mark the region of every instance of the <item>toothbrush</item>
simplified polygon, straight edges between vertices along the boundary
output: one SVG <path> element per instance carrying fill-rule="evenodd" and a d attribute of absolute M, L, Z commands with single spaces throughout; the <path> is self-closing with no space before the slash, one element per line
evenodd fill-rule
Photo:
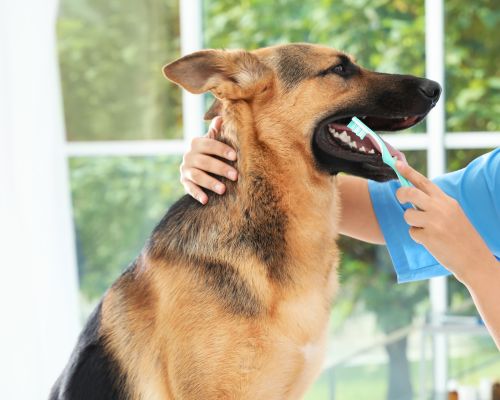
<path fill-rule="evenodd" d="M 360 138 L 363 139 L 368 135 L 376 141 L 379 146 L 381 153 L 383 162 L 394 170 L 402 186 L 412 186 L 410 182 L 400 174 L 396 168 L 396 164 L 397 158 L 392 156 L 384 142 L 379 135 L 372 130 L 368 127 L 360 120 L 356 117 L 353 117 L 351 121 L 347 126 L 350 129 Z"/>

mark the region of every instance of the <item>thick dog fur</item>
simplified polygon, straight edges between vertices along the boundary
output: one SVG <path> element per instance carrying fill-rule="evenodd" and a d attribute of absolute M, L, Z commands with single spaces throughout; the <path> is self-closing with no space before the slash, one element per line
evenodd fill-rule
<path fill-rule="evenodd" d="M 414 98 L 413 94 L 424 81 L 418 78 L 373 73 L 358 67 L 350 57 L 331 48 L 302 44 L 260 49 L 252 52 L 206 50 L 189 55 L 166 66 L 164 72 L 167 77 L 193 93 L 212 92 L 218 99 L 211 112 L 223 115 L 224 124 L 219 138 L 238 150 L 238 182 L 225 181 L 228 188 L 224 196 L 210 195 L 208 204 L 203 206 L 187 195 L 172 206 L 155 229 L 140 255 L 107 292 L 86 325 L 68 365 L 54 387 L 50 400 L 125 399 L 129 400 L 218 399 L 300 399 L 319 373 L 324 353 L 330 307 L 337 288 L 338 249 L 336 245 L 339 203 L 333 171 L 328 171 L 328 160 L 320 160 L 312 153 L 312 135 L 320 122 L 329 116 L 349 110 L 370 110 L 381 113 L 426 112 L 432 107 Z M 344 64 L 344 76 L 329 74 L 330 66 Z M 352 172 L 370 177 L 359 162 Z"/>

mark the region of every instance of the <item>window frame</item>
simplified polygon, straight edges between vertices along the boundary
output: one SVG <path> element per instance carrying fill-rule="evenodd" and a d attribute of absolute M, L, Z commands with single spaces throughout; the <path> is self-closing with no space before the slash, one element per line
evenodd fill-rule
<path fill-rule="evenodd" d="M 205 128 L 203 121 L 204 109 L 203 96 L 199 96 L 183 91 L 182 97 L 183 127 L 183 139 L 116 141 L 65 141 L 65 155 L 67 160 L 72 157 L 92 157 L 181 155 L 187 150 L 192 139 L 204 134 Z M 393 134 L 381 135 L 397 148 L 404 150 L 426 150 L 428 174 L 431 178 L 444 174 L 446 170 L 446 151 L 452 149 L 472 149 L 500 147 L 500 132 L 445 132 L 445 91 L 440 101 L 426 119 L 428 132 L 424 133 L 411 133 L 403 135 Z M 425 0 L 425 33 L 426 77 L 437 81 L 444 87 L 445 77 L 444 50 L 444 0 Z M 202 0 L 182 0 L 180 4 L 180 16 L 181 54 L 186 54 L 203 48 L 202 14 L 203 14 Z M 434 360 L 433 365 L 434 387 L 435 393 L 445 393 L 448 379 L 448 347 L 446 333 L 436 333 L 433 337 L 433 348 Z M 431 323 L 439 328 L 443 326 L 442 320 L 448 309 L 447 296 L 447 278 L 432 278 L 429 283 L 429 292 L 431 307 Z M 470 140 L 470 134 L 474 134 L 474 141 Z"/>

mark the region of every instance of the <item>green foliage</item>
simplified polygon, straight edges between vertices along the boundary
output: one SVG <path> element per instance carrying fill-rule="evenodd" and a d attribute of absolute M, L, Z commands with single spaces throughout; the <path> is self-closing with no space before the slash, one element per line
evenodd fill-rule
<path fill-rule="evenodd" d="M 181 138 L 181 91 L 163 79 L 160 66 L 179 56 L 179 2 L 175 0 L 62 0 L 57 32 L 68 140 L 107 140 Z M 205 47 L 254 49 L 279 43 L 308 42 L 329 45 L 352 54 L 367 68 L 396 73 L 425 75 L 424 0 L 321 0 L 310 2 L 299 0 L 245 0 L 238 2 L 227 0 L 204 0 L 204 27 Z M 167 208 L 183 192 L 178 180 L 179 157 L 134 158 L 130 157 L 100 158 L 72 158 L 70 167 L 81 289 L 85 302 L 95 302 L 119 274 L 137 255 L 153 227 Z M 500 77 L 496 60 L 500 44 L 496 34 L 500 13 L 497 0 L 446 0 L 446 85 L 447 129 L 451 131 L 483 130 L 500 130 Z M 375 313 L 380 330 L 389 332 L 407 324 L 428 305 L 427 282 L 398 285 L 386 249 L 342 238 L 341 295 L 336 302 L 334 322 L 339 324 L 355 313 Z M 452 304 L 462 310 L 472 311 L 466 290 L 453 279 L 449 279 Z M 456 170 L 484 151 L 448 151 L 448 169 Z M 361 398 L 358 371 L 349 384 L 338 391 L 346 398 Z M 407 157 L 411 165 L 426 173 L 425 152 L 409 152 Z M 380 398 L 384 386 L 379 368 L 378 379 L 362 386 L 372 394 L 375 386 Z M 377 372 L 371 369 L 364 371 L 364 380 L 373 379 Z M 414 131 L 425 131 L 423 124 Z M 342 383 L 351 381 L 342 375 Z"/>
<path fill-rule="evenodd" d="M 161 66 L 179 56 L 179 37 L 178 2 L 173 0 L 148 0 L 144 1 L 124 0 L 66 0 L 62 2 L 58 24 L 58 45 L 68 140 L 98 140 L 172 138 L 181 136 L 181 101 L 180 90 L 167 82 L 161 72 Z"/>
<path fill-rule="evenodd" d="M 328 45 L 355 55 L 359 63 L 369 68 L 397 73 L 424 74 L 424 1 L 411 2 L 378 0 L 334 1 L 305 2 L 296 0 L 271 2 L 254 0 L 242 2 L 236 6 L 229 0 L 207 1 L 205 3 L 205 36 L 208 47 L 241 48 L 251 49 L 281 43 L 302 41 Z M 344 253 L 340 270 L 342 285 L 342 295 L 335 303 L 345 318 L 355 311 L 369 310 L 378 314 L 377 322 L 385 332 L 409 323 L 419 301 L 425 301 L 427 292 L 425 283 L 398 286 L 389 261 L 376 262 L 378 252 L 373 246 L 365 245 L 353 240 L 343 239 L 341 245 Z M 425 166 L 425 162 L 418 162 L 419 169 Z M 336 323 L 343 323 L 337 314 Z"/>
<path fill-rule="evenodd" d="M 425 28 L 424 1 L 355 0 L 351 1 L 324 0 L 315 2 L 305 2 L 298 0 L 285 0 L 270 2 L 263 0 L 248 0 L 236 3 L 229 0 L 205 0 L 205 35 L 207 47 L 252 49 L 286 42 L 310 42 L 328 45 L 355 55 L 359 62 L 368 68 L 398 73 L 408 73 L 423 76 L 425 72 Z M 476 1 L 473 8 L 464 0 L 446 0 L 446 40 L 447 92 L 446 108 L 448 113 L 447 126 L 449 130 L 499 130 L 500 100 L 498 95 L 499 77 L 495 56 L 500 49 L 495 33 L 500 13 L 493 0 Z M 385 332 L 406 324 L 427 296 L 427 283 L 397 285 L 387 257 L 377 257 L 377 252 L 373 247 L 351 240 L 342 240 L 344 254 L 340 272 L 344 284 L 340 301 L 349 305 L 338 305 L 345 315 L 361 308 L 354 306 L 359 302 L 378 315 L 378 323 Z M 468 152 L 452 153 L 449 163 L 450 171 L 465 166 L 469 157 Z M 426 170 L 425 159 L 415 154 L 409 156 L 409 162 L 423 172 Z M 457 299 L 464 290 L 453 281 L 452 287 Z M 423 126 L 414 129 L 422 131 Z"/>
<path fill-rule="evenodd" d="M 207 46 L 232 48 L 239 47 L 249 49 L 287 42 L 308 42 L 325 44 L 354 54 L 360 63 L 368 68 L 421 75 L 425 74 L 424 49 L 425 30 L 424 1 L 357 0 L 353 1 L 326 0 L 314 2 L 295 0 L 270 2 L 263 0 L 244 1 L 237 4 L 229 0 L 205 1 L 205 33 Z M 472 3 L 465 0 L 446 0 L 445 5 L 446 19 L 445 42 L 446 52 L 447 128 L 451 131 L 500 131 L 500 77 L 495 58 L 500 52 L 500 42 L 496 35 L 496 28 L 500 23 L 500 12 L 497 0 L 483 0 Z"/>
<path fill-rule="evenodd" d="M 496 0 L 481 0 L 471 3 L 464 0 L 445 1 L 446 19 L 446 96 L 447 126 L 450 131 L 500 131 L 500 77 L 497 58 L 500 53 L 500 41 L 498 37 L 498 27 L 500 23 L 500 3 Z"/>
<path fill-rule="evenodd" d="M 345 1 L 325 0 L 313 2 L 294 0 L 269 2 L 264 0 L 255 0 L 236 3 L 229 0 L 205 0 L 205 36 L 207 46 L 217 48 L 239 48 L 252 49 L 280 43 L 295 42 L 307 42 L 328 45 L 354 54 L 361 63 L 368 67 L 382 69 L 388 72 L 402 72 L 422 75 L 424 71 L 424 24 L 423 1 L 412 2 L 379 0 L 365 0 Z"/>
<path fill-rule="evenodd" d="M 71 184 L 74 214 L 76 224 L 77 250 L 81 289 L 87 302 L 99 298 L 126 266 L 136 258 L 149 234 L 166 210 L 182 193 L 182 188 L 179 182 L 179 169 L 180 157 L 136 158 L 129 157 L 111 158 L 99 158 L 79 158 L 71 160 Z"/>
<path fill-rule="evenodd" d="M 179 55 L 178 2 L 173 0 L 149 0 L 140 2 L 129 0 L 63 0 L 58 25 L 59 48 L 68 140 L 128 139 L 181 137 L 181 98 L 179 90 L 166 82 L 160 72 L 161 66 Z M 424 2 L 396 0 L 321 0 L 317 2 L 248 0 L 237 2 L 226 0 L 204 0 L 204 31 L 206 47 L 251 49 L 286 42 L 309 42 L 329 45 L 351 53 L 366 67 L 391 72 L 424 75 Z M 153 224 L 172 200 L 181 193 L 177 178 L 178 159 L 72 159 L 72 185 L 83 293 L 89 298 L 96 298 L 136 255 Z M 464 0 L 446 0 L 446 11 L 447 121 L 449 130 L 500 130 L 499 111 L 500 78 L 495 57 L 499 51 L 499 42 L 495 34 L 500 14 L 496 0 L 475 1 L 473 8 Z M 389 259 L 373 247 L 344 239 L 342 245 L 344 256 L 340 270 L 344 293 L 336 308 L 345 311 L 344 317 L 358 310 L 369 310 L 377 313 L 379 326 L 386 331 L 407 323 L 426 299 L 426 283 L 396 286 Z M 453 170 L 464 166 L 475 152 L 449 152 L 449 168 Z M 413 152 L 408 155 L 411 164 L 425 173 L 424 153 Z M 453 297 L 459 300 L 464 288 L 453 286 Z"/>

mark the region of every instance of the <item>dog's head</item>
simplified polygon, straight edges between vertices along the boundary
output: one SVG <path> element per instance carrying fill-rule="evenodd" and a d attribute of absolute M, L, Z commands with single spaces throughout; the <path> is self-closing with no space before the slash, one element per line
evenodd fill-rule
<path fill-rule="evenodd" d="M 267 123 L 262 136 L 276 142 L 275 131 L 286 132 L 286 140 L 303 146 L 319 170 L 332 174 L 344 172 L 380 181 L 396 178 L 394 172 L 382 162 L 381 156 L 369 138 L 360 139 L 346 127 L 353 116 L 358 116 L 374 131 L 395 131 L 408 128 L 420 122 L 434 106 L 440 97 L 441 88 L 436 82 L 407 75 L 385 74 L 367 70 L 357 65 L 352 57 L 331 48 L 308 44 L 291 44 L 259 49 L 251 52 L 241 51 L 205 50 L 188 55 L 164 67 L 164 73 L 166 77 L 193 93 L 212 92 L 217 99 L 207 115 L 210 119 L 219 113 L 223 105 L 242 101 L 251 105 L 254 120 L 257 126 Z M 402 158 L 402 154 L 388 146 L 395 157 Z M 282 129 L 271 129 L 278 126 Z"/>

